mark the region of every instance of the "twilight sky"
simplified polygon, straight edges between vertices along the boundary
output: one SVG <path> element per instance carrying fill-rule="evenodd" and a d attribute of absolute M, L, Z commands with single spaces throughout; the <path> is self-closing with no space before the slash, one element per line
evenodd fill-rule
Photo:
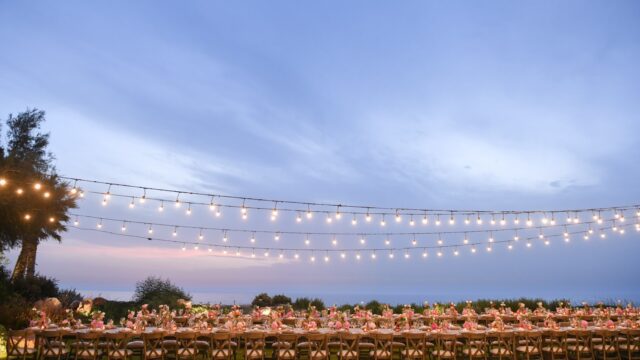
<path fill-rule="evenodd" d="M 0 116 L 34 107 L 45 110 L 58 172 L 73 177 L 244 196 L 400 207 L 509 210 L 583 208 L 639 204 L 640 108 L 640 3 L 633 1 L 443 1 L 394 3 L 378 1 L 254 1 L 232 2 L 193 1 L 9 2 L 0 2 Z M 530 296 L 640 300 L 638 285 L 640 238 L 631 227 L 626 235 L 526 247 L 517 243 L 510 252 L 502 246 L 489 254 L 461 249 L 460 256 L 396 258 L 360 261 L 333 259 L 330 264 L 214 256 L 202 251 L 181 252 L 177 246 L 81 230 L 69 230 L 62 243 L 47 242 L 39 251 L 38 271 L 59 279 L 62 286 L 79 288 L 88 294 L 127 298 L 136 281 L 150 274 L 168 277 L 204 301 L 248 301 L 260 291 L 324 297 L 328 302 L 352 302 L 374 298 L 394 302 L 495 297 Z M 76 214 L 203 227 L 315 231 L 354 231 L 346 220 L 326 226 L 320 216 L 297 225 L 291 215 L 271 225 L 266 214 L 252 213 L 245 223 L 231 209 L 217 220 L 200 207 L 188 218 L 182 209 L 157 212 L 155 203 L 128 209 L 128 199 L 115 199 L 106 207 L 100 206 L 100 196 L 87 196 Z M 284 237 L 279 244 L 267 236 L 257 239 L 262 246 L 301 246 L 301 237 Z M 389 231 L 410 231 L 406 222 L 389 225 Z M 144 235 L 147 227 L 131 225 L 128 233 Z M 249 237 L 240 234 L 229 241 L 246 245 Z M 376 224 L 360 224 L 362 231 L 380 231 Z M 209 232 L 206 240 L 220 242 L 220 232 Z M 84 227 L 95 228 L 96 220 L 80 219 Z M 156 230 L 155 235 L 171 238 L 171 230 Z M 87 190 L 106 191 L 105 187 L 86 185 Z M 357 237 L 340 240 L 356 247 Z M 119 232 L 119 222 L 104 227 Z M 322 247 L 329 239 L 312 239 Z M 433 235 L 419 241 L 434 242 Z"/>

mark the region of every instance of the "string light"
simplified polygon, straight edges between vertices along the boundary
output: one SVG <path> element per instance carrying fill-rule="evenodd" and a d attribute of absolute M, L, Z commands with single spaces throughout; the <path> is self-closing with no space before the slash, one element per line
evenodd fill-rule
<path fill-rule="evenodd" d="M 384 241 L 385 245 L 389 246 L 391 243 L 389 239 L 387 238 L 386 237 Z"/>
<path fill-rule="evenodd" d="M 465 245 L 469 243 L 468 235 L 465 231 L 463 242 Z"/>
<path fill-rule="evenodd" d="M 305 238 L 305 245 L 308 245 L 306 246 L 310 245 L 310 241 L 308 233 Z"/>
<path fill-rule="evenodd" d="M 301 217 L 300 213 L 298 213 L 296 218 L 296 222 L 300 223 L 302 221 L 302 217 Z"/>
<path fill-rule="evenodd" d="M 100 219 L 97 225 L 97 228 L 100 229 L 103 227 L 103 223 L 102 219 Z"/>
<path fill-rule="evenodd" d="M 254 231 L 251 236 L 250 241 L 251 243 L 255 243 L 256 242 L 256 238 L 255 233 Z"/>
<path fill-rule="evenodd" d="M 50 193 L 48 192 L 44 192 L 43 195 L 44 198 L 48 198 L 50 197 Z"/>
<path fill-rule="evenodd" d="M 422 219 L 422 223 L 423 225 L 427 225 L 428 223 L 428 217 L 426 212 L 425 212 L 423 217 Z"/>
<path fill-rule="evenodd" d="M 340 206 L 338 205 L 336 209 L 335 218 L 336 220 L 340 220 L 342 216 L 341 212 L 340 211 Z"/>
<path fill-rule="evenodd" d="M 181 203 L 179 197 L 180 197 L 180 193 L 178 191 L 175 202 L 175 206 L 176 208 L 180 208 L 181 207 Z"/>
<path fill-rule="evenodd" d="M 280 234 L 278 231 L 274 236 L 274 240 L 277 241 L 281 240 L 280 239 Z"/>
<path fill-rule="evenodd" d="M 126 230 L 126 222 L 123 222 L 121 229 L 122 232 L 125 232 Z"/>
<path fill-rule="evenodd" d="M 147 234 L 153 234 L 153 229 L 151 224 L 150 224 L 147 232 L 149 233 Z"/>
<path fill-rule="evenodd" d="M 477 225 L 482 225 L 483 222 L 481 217 L 479 212 L 478 214 L 477 212 L 477 217 L 476 221 Z"/>
<path fill-rule="evenodd" d="M 500 224 L 501 226 L 505 226 L 506 224 L 506 220 L 504 214 L 502 214 L 502 219 L 501 217 Z"/>
<path fill-rule="evenodd" d="M 425 251 L 427 250 L 423 251 L 422 256 L 423 258 L 427 258 L 428 257 L 428 253 Z"/>
<path fill-rule="evenodd" d="M 186 211 L 186 215 L 190 215 L 192 214 L 191 203 L 188 203 L 188 207 Z"/>
<path fill-rule="evenodd" d="M 404 256 L 405 259 L 409 259 L 410 255 L 408 251 L 405 251 Z"/>
<path fill-rule="evenodd" d="M 143 195 L 139 198 L 139 202 L 142 204 L 144 204 L 146 200 L 146 189 L 147 188 L 143 189 Z"/>
<path fill-rule="evenodd" d="M 333 217 L 328 213 L 327 212 L 326 221 L 329 224 L 331 224 L 333 220 Z"/>
<path fill-rule="evenodd" d="M 469 225 L 471 221 L 470 220 L 469 215 L 467 215 L 464 221 L 464 223 L 465 225 Z"/>
<path fill-rule="evenodd" d="M 527 217 L 526 224 L 529 228 L 530 227 L 533 225 L 533 222 L 530 217 L 530 213 L 527 213 Z"/>
<path fill-rule="evenodd" d="M 385 225 L 386 227 L 386 223 L 384 214 L 383 213 L 380 223 L 380 225 L 384 227 Z"/>
<path fill-rule="evenodd" d="M 389 257 L 391 259 L 395 258 L 394 257 L 394 255 L 393 250 L 390 250 Z"/>
<path fill-rule="evenodd" d="M 159 206 L 158 209 L 159 212 L 163 212 L 164 210 L 164 203 L 165 202 L 161 201 Z"/>
<path fill-rule="evenodd" d="M 177 237 L 178 233 L 177 230 L 177 226 L 175 227 L 174 228 L 172 235 L 173 237 Z"/>
<path fill-rule="evenodd" d="M 203 240 L 204 238 L 203 231 L 201 228 L 198 236 L 198 237 L 199 240 Z"/>
<path fill-rule="evenodd" d="M 366 239 L 364 235 L 363 234 L 360 238 L 360 244 L 364 245 L 366 243 Z"/>
<path fill-rule="evenodd" d="M 412 216 L 411 214 L 409 224 L 411 226 L 415 226 L 415 222 L 413 218 L 413 214 Z"/>
<path fill-rule="evenodd" d="M 270 216 L 271 221 L 275 221 L 277 218 L 278 217 L 277 202 L 274 202 L 274 206 L 271 212 L 271 218 Z"/>
<path fill-rule="evenodd" d="M 355 226 L 356 224 L 357 226 L 357 219 L 355 214 L 354 213 L 351 221 L 351 224 Z"/>
<path fill-rule="evenodd" d="M 54 217 L 50 217 L 49 220 L 50 224 L 51 223 L 55 222 L 55 218 Z"/>
<path fill-rule="evenodd" d="M 226 242 L 224 243 L 228 242 L 228 235 L 226 230 L 224 231 L 223 232 L 223 239 L 222 237 L 223 242 Z"/>
<path fill-rule="evenodd" d="M 440 216 L 439 213 L 436 217 L 435 225 L 438 226 L 442 225 L 441 224 Z"/>
<path fill-rule="evenodd" d="M 332 245 L 335 246 L 336 246 L 338 242 L 336 236 L 335 238 L 335 234 L 334 237 L 332 239 Z"/>
<path fill-rule="evenodd" d="M 31 215 L 29 214 L 25 214 L 24 217 L 25 220 L 29 220 L 31 219 Z"/>
<path fill-rule="evenodd" d="M 313 217 L 313 213 L 311 211 L 310 206 L 308 206 L 306 215 L 307 219 L 311 219 Z"/>
<path fill-rule="evenodd" d="M 396 212 L 395 219 L 396 223 L 401 223 L 402 221 L 401 215 L 399 213 L 397 209 Z"/>
<path fill-rule="evenodd" d="M 3 187 L 7 185 L 7 180 L 4 178 L 0 178 L 0 187 L 1 185 Z"/>
<path fill-rule="evenodd" d="M 135 206 L 135 201 L 133 197 L 132 196 L 131 201 L 129 204 L 129 208 L 133 209 Z"/>

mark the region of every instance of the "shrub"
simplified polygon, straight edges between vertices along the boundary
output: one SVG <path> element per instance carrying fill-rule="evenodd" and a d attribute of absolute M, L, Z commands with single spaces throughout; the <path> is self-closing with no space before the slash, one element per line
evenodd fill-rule
<path fill-rule="evenodd" d="M 51 297 L 57 297 L 59 293 L 57 282 L 55 279 L 37 274 L 34 277 L 17 279 L 12 285 L 14 291 L 30 302 L 34 302 L 41 299 Z"/>
<path fill-rule="evenodd" d="M 165 304 L 171 307 L 176 307 L 178 299 L 190 300 L 191 296 L 181 288 L 171 283 L 169 279 L 165 280 L 157 277 L 150 276 L 144 280 L 136 283 L 136 287 L 133 300 L 137 305 L 147 304 L 152 308 L 156 308 L 160 305 Z"/>
<path fill-rule="evenodd" d="M 254 306 L 264 307 L 267 306 L 271 306 L 272 304 L 272 300 L 270 296 L 266 293 L 259 293 L 253 300 L 251 304 Z"/>
<path fill-rule="evenodd" d="M 83 296 L 74 289 L 67 289 L 59 291 L 58 296 L 57 296 L 61 303 L 64 308 L 70 308 L 72 303 L 77 302 L 75 301 L 80 302 L 83 300 Z"/>
<path fill-rule="evenodd" d="M 380 303 L 376 300 L 373 300 L 371 301 L 365 305 L 366 309 L 370 310 L 374 314 L 381 314 L 382 312 L 382 307 Z"/>
<path fill-rule="evenodd" d="M 282 305 L 291 304 L 292 302 L 291 298 L 282 294 L 278 294 L 280 295 L 274 295 L 271 300 L 271 304 L 275 306 L 280 305 Z"/>
<path fill-rule="evenodd" d="M 315 307 L 318 311 L 324 310 L 325 309 L 325 305 L 323 301 L 317 297 L 310 302 L 310 305 Z"/>
<path fill-rule="evenodd" d="M 308 309 L 308 308 L 311 303 L 311 299 L 304 297 L 300 298 L 296 298 L 296 299 L 292 306 L 296 310 L 304 310 Z"/>

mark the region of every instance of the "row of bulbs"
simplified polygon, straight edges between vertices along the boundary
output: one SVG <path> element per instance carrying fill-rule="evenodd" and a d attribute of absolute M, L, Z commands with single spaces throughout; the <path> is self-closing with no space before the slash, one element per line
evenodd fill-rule
<path fill-rule="evenodd" d="M 42 189 L 42 197 L 48 200 L 51 196 L 51 192 L 43 189 L 43 185 L 38 182 L 36 182 L 32 184 L 32 189 L 37 192 L 40 192 Z M 20 197 L 20 196 L 24 195 L 26 190 L 22 187 L 17 187 L 15 190 L 15 194 Z M 8 180 L 5 178 L 0 178 L 0 189 L 2 188 L 6 188 L 8 184 Z"/>
<path fill-rule="evenodd" d="M 619 225 L 613 220 L 610 228 L 601 228 L 596 230 L 601 238 L 606 238 L 606 229 L 610 229 L 614 233 L 622 235 L 626 232 L 625 227 L 629 225 Z M 565 226 L 562 236 L 566 242 L 570 241 L 571 234 L 581 233 L 586 241 L 596 232 L 590 225 L 586 230 L 570 233 Z M 518 241 L 521 239 L 517 230 L 516 230 L 511 240 L 506 240 L 496 241 L 492 231 L 488 231 L 488 237 L 486 243 L 490 245 L 494 243 L 503 242 Z M 545 235 L 541 229 L 536 237 L 547 245 L 550 243 L 550 238 L 559 235 Z M 222 230 L 222 243 L 227 244 L 229 240 L 229 230 Z M 462 241 L 462 245 L 466 246 L 472 243 L 466 232 Z M 257 243 L 256 232 L 252 232 L 249 241 L 253 246 Z M 415 234 L 411 240 L 411 247 L 416 248 L 420 248 L 417 240 Z M 308 234 L 304 237 L 304 245 L 308 248 L 311 244 L 311 240 Z M 439 234 L 436 242 L 438 246 L 445 246 L 445 242 Z M 202 242 L 205 238 L 203 229 L 200 229 L 197 239 Z M 359 242 L 361 246 L 366 245 L 367 241 L 365 235 L 359 237 Z M 96 224 L 97 230 L 102 230 L 104 226 L 102 218 Z M 339 244 L 337 237 L 333 236 L 331 240 L 331 245 L 335 247 Z M 127 232 L 127 221 L 122 221 L 121 232 Z M 154 235 L 154 230 L 150 223 L 147 230 L 147 235 Z M 172 238 L 178 238 L 178 229 L 176 225 L 173 230 L 172 234 Z M 279 231 L 274 234 L 274 240 L 279 242 L 281 235 Z M 391 246 L 391 240 L 386 236 L 383 243 L 387 246 Z M 640 222 L 635 224 L 636 231 L 640 232 Z M 79 227 L 80 225 L 78 218 L 74 222 L 74 226 Z M 446 245 L 450 247 L 456 245 Z M 529 242 L 526 246 L 530 246 Z"/>
<path fill-rule="evenodd" d="M 414 227 L 418 222 L 415 218 L 423 225 L 428 225 L 432 222 L 436 227 L 446 223 L 452 226 L 459 222 L 458 217 L 463 216 L 462 224 L 467 225 L 475 224 L 480 225 L 487 223 L 493 226 L 497 225 L 506 226 L 510 216 L 514 225 L 518 225 L 522 222 L 529 227 L 534 227 L 535 220 L 532 216 L 537 212 L 532 212 L 488 214 L 478 212 L 473 214 L 458 215 L 453 211 L 446 215 L 442 214 L 430 214 L 426 212 L 420 215 L 412 214 L 404 214 L 398 211 L 394 214 L 385 213 L 355 212 L 341 212 L 339 208 L 334 212 L 322 210 L 313 212 L 309 205 L 306 210 L 284 210 L 296 213 L 295 221 L 300 224 L 304 219 L 312 221 L 315 213 L 325 214 L 325 223 L 330 224 L 341 219 L 346 215 L 350 217 L 352 225 L 357 225 L 360 217 L 364 219 L 365 223 L 374 223 L 374 216 L 378 217 L 378 222 L 381 227 L 387 226 L 387 217 L 392 217 L 396 223 L 402 223 L 405 217 L 409 217 L 408 224 Z M 624 222 L 627 208 L 612 208 L 606 210 L 590 211 L 592 219 L 600 225 L 604 222 L 603 213 L 613 212 L 613 217 L 620 222 Z M 240 206 L 216 204 L 212 202 L 208 205 L 215 217 L 222 217 L 222 207 L 239 208 L 241 220 L 249 219 L 249 208 L 244 203 Z M 582 222 L 580 214 L 589 210 L 566 212 L 565 224 L 578 224 Z M 545 213 L 539 220 L 540 225 L 557 225 L 556 212 L 549 212 L 550 216 Z M 280 211 L 275 205 L 270 211 L 270 220 L 275 221 L 279 219 Z M 199 203 L 186 202 L 185 214 L 189 216 L 193 213 L 193 205 L 203 205 Z M 108 192 L 103 194 L 102 206 L 108 205 L 112 195 Z M 165 209 L 165 200 L 153 200 L 159 202 L 158 211 L 162 213 Z M 178 197 L 174 202 L 174 208 L 180 208 L 184 205 Z M 128 205 L 132 209 L 136 207 L 136 197 L 132 197 Z M 146 201 L 146 196 L 139 197 L 137 201 L 143 205 Z M 640 216 L 640 208 L 635 208 L 636 216 Z M 262 208 L 250 208 L 258 210 L 265 210 Z M 527 216 L 521 220 L 520 216 Z"/>

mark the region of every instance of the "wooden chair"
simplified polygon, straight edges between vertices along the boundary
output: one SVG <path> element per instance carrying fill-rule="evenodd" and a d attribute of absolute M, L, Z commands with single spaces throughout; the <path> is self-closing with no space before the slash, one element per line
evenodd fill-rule
<path fill-rule="evenodd" d="M 425 358 L 425 333 L 418 333 L 406 332 L 402 334 L 405 341 L 404 348 L 401 352 L 402 359 L 417 360 L 421 360 Z"/>
<path fill-rule="evenodd" d="M 208 358 L 214 360 L 231 360 L 234 356 L 234 350 L 232 347 L 232 338 L 230 332 L 216 332 L 211 334 L 210 339 L 210 344 Z"/>
<path fill-rule="evenodd" d="M 618 332 L 613 330 L 596 330 L 594 334 L 596 338 L 601 340 L 597 343 L 593 343 L 592 347 L 593 349 L 594 356 L 603 359 L 603 360 L 614 359 L 620 360 L 621 358 L 619 351 L 618 344 Z"/>
<path fill-rule="evenodd" d="M 590 331 L 586 330 L 573 329 L 568 332 L 572 339 L 572 342 L 568 343 L 567 350 L 572 359 L 580 360 L 587 359 L 594 360 L 594 355 L 592 347 L 592 334 Z"/>
<path fill-rule="evenodd" d="M 351 333 L 347 331 L 339 332 L 340 346 L 337 354 L 339 360 L 359 360 L 360 356 L 359 346 L 360 338 L 360 334 Z"/>
<path fill-rule="evenodd" d="M 58 360 L 62 358 L 67 356 L 69 352 L 63 340 L 64 332 L 60 330 L 44 330 L 38 337 L 40 345 L 39 346 L 39 354 L 38 359 L 52 359 L 54 358 Z"/>
<path fill-rule="evenodd" d="M 310 333 L 306 335 L 307 349 L 308 356 L 309 360 L 329 360 L 328 341 L 328 335 L 321 333 Z"/>
<path fill-rule="evenodd" d="M 131 338 L 130 334 L 126 332 L 110 333 L 104 333 L 105 344 L 106 343 L 105 353 L 107 357 L 107 360 L 128 360 L 133 354 L 133 350 L 126 348 Z"/>
<path fill-rule="evenodd" d="M 277 341 L 273 344 L 275 359 L 280 360 L 292 360 L 296 359 L 297 354 L 296 350 L 296 346 L 298 339 L 298 335 L 294 333 L 288 333 L 284 332 L 277 335 Z"/>
<path fill-rule="evenodd" d="M 492 334 L 489 343 L 489 354 L 494 358 L 501 360 L 506 359 L 515 360 L 515 337 L 513 332 L 503 331 L 499 331 Z"/>
<path fill-rule="evenodd" d="M 554 360 L 561 359 L 568 360 L 568 353 L 567 332 L 555 330 L 545 331 L 544 334 L 545 340 L 542 349 L 543 355 L 547 355 L 548 359 Z"/>
<path fill-rule="evenodd" d="M 465 332 L 462 336 L 463 341 L 462 354 L 470 360 L 477 359 L 487 359 L 487 348 L 486 337 L 484 333 Z"/>
<path fill-rule="evenodd" d="M 73 357 L 77 360 L 79 359 L 88 360 L 96 360 L 102 356 L 102 352 L 99 348 L 99 343 L 103 333 L 97 332 L 81 332 L 76 334 L 76 340 L 74 344 L 74 350 L 75 356 Z"/>
<path fill-rule="evenodd" d="M 437 333 L 434 335 L 435 343 L 435 347 L 432 353 L 433 357 L 438 360 L 444 359 L 449 360 L 453 359 L 453 360 L 457 359 L 458 347 L 459 343 L 457 340 L 457 334 Z"/>
<path fill-rule="evenodd" d="M 35 359 L 37 355 L 37 350 L 35 347 L 35 341 L 29 338 L 34 334 L 27 330 L 9 330 L 7 333 L 6 349 L 7 353 L 7 359 L 26 360 L 27 358 L 31 359 Z"/>
<path fill-rule="evenodd" d="M 189 359 L 194 360 L 198 354 L 199 350 L 197 346 L 197 333 L 192 331 L 185 331 L 183 332 L 177 332 L 175 336 L 177 343 L 176 351 L 175 356 L 177 360 L 184 359 Z"/>
<path fill-rule="evenodd" d="M 143 348 L 142 355 L 144 360 L 157 359 L 164 360 L 167 352 L 166 351 L 163 344 L 164 336 L 164 332 L 155 332 L 151 333 L 142 333 Z"/>
<path fill-rule="evenodd" d="M 524 331 L 516 335 L 516 354 L 520 354 L 523 358 L 527 360 L 534 359 L 542 359 L 542 332 L 538 331 Z"/>
<path fill-rule="evenodd" d="M 257 359 L 264 360 L 265 354 L 264 350 L 265 344 L 265 332 L 248 332 L 244 334 L 244 340 L 245 360 L 253 360 Z"/>
<path fill-rule="evenodd" d="M 624 355 L 624 359 L 629 360 L 636 360 L 640 359 L 640 329 L 625 329 L 620 331 L 621 338 L 619 341 L 619 351 Z"/>

